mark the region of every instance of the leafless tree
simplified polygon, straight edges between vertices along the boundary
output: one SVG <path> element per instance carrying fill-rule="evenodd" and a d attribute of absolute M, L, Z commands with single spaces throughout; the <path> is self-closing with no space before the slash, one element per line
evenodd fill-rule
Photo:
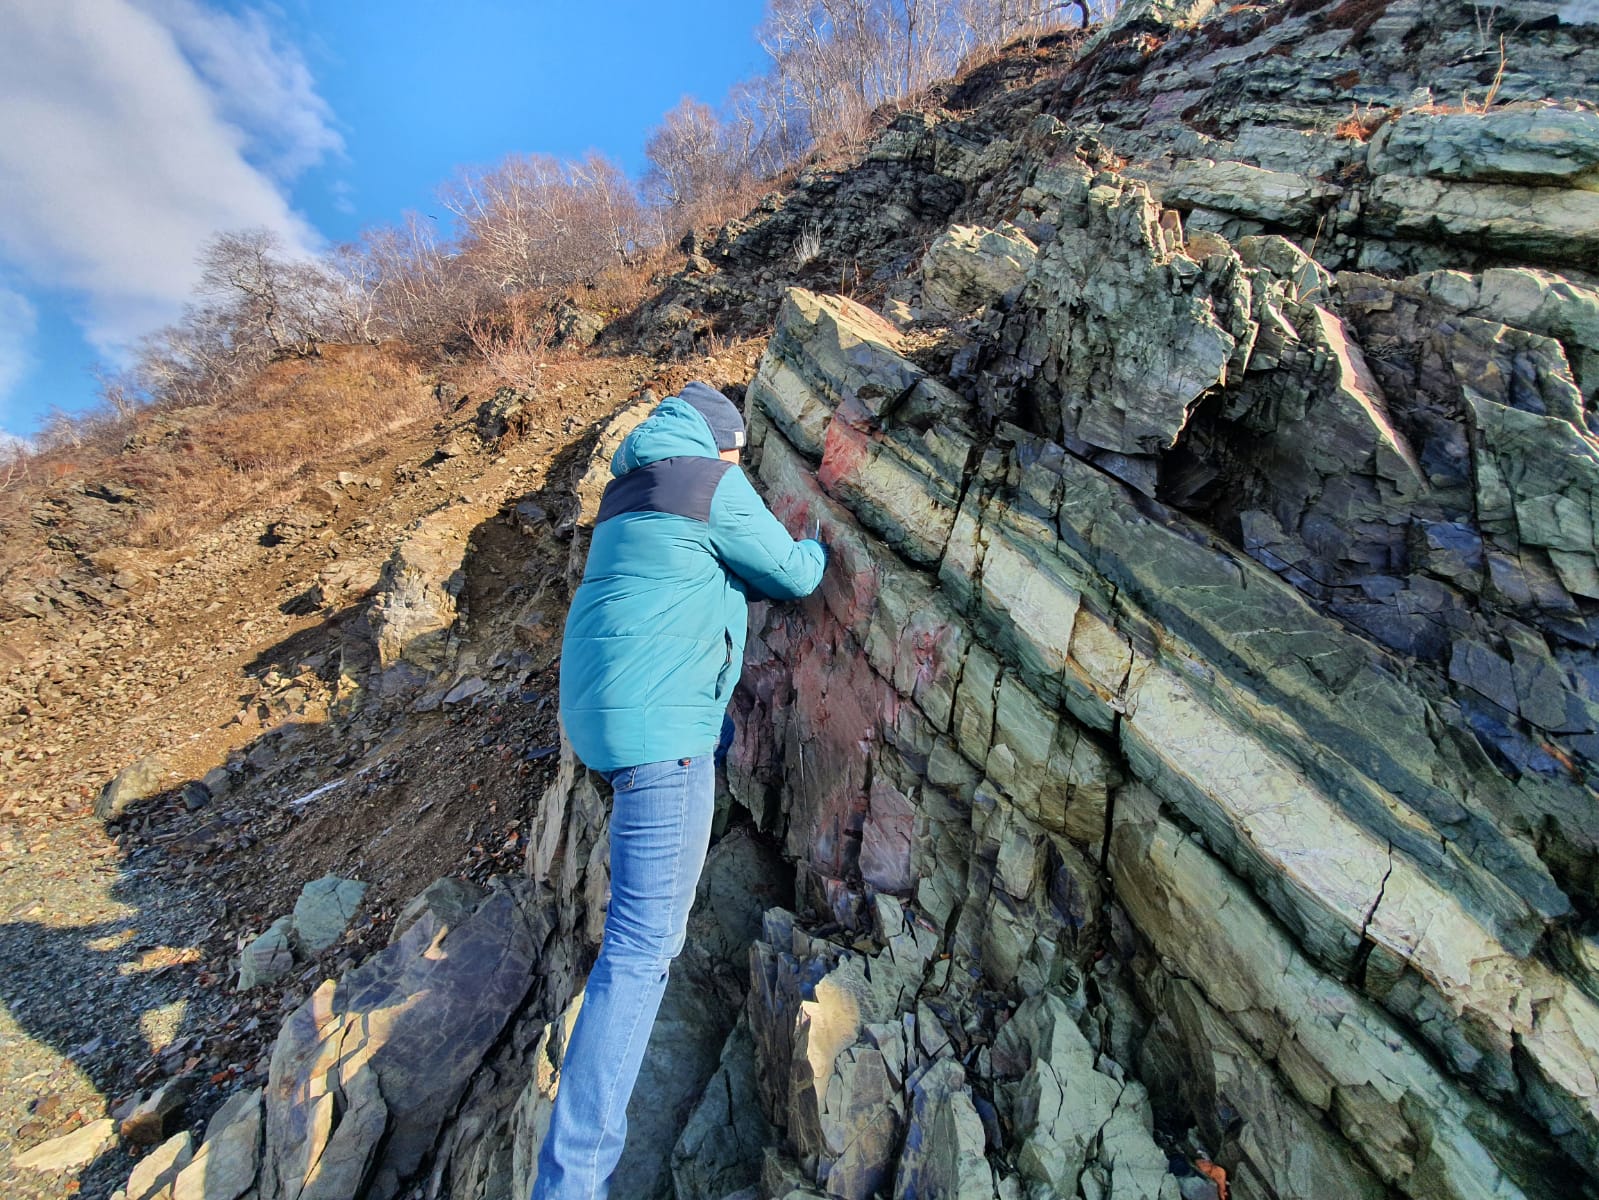
<path fill-rule="evenodd" d="M 730 147 L 746 174 L 758 179 L 772 179 L 803 153 L 808 135 L 804 121 L 789 102 L 781 82 L 774 73 L 764 73 L 736 83 L 730 91 L 728 101 L 727 135 Z"/>
<path fill-rule="evenodd" d="M 591 159 L 586 166 L 562 163 L 548 155 L 511 155 L 493 169 L 464 172 L 442 190 L 441 200 L 461 223 L 459 251 L 463 266 L 493 292 L 510 294 L 530 289 L 564 286 L 592 277 L 616 252 L 616 229 L 595 215 L 596 187 L 618 188 L 619 180 Z M 612 213 L 619 216 L 621 197 L 618 193 Z"/>
<path fill-rule="evenodd" d="M 1002 44 L 1024 36 L 1033 39 L 1072 20 L 1083 25 L 1110 15 L 1116 0 L 769 0 L 757 37 L 771 57 L 773 82 L 811 138 L 821 141 L 858 134 L 878 105 L 917 93 L 949 74 L 973 48 Z"/>
<path fill-rule="evenodd" d="M 273 349 L 281 349 L 289 343 L 286 269 L 281 257 L 281 241 L 276 235 L 265 228 L 220 234 L 205 245 L 199 258 L 201 273 L 199 293 L 220 303 L 236 306 L 245 323 L 259 332 Z"/>
<path fill-rule="evenodd" d="M 267 342 L 240 325 L 237 311 L 223 304 L 187 305 L 180 320 L 140 339 L 130 377 L 134 388 L 146 403 L 165 408 L 205 403 L 235 390 L 260 370 L 273 353 Z"/>
<path fill-rule="evenodd" d="M 579 207 L 581 218 L 594 227 L 596 239 L 602 243 L 617 265 L 626 265 L 629 255 L 643 238 L 644 218 L 637 192 L 618 163 L 592 150 L 585 158 L 571 167 L 571 179 L 583 199 Z"/>
<path fill-rule="evenodd" d="M 975 33 L 976 44 L 1000 45 L 1025 37 L 1034 42 L 1043 34 L 1066 26 L 1071 18 L 1081 27 L 1106 19 L 1115 12 L 1118 0 L 959 0 L 960 20 Z"/>
<path fill-rule="evenodd" d="M 743 170 L 727 127 L 710 106 L 685 95 L 646 139 L 645 152 L 651 164 L 646 182 L 663 204 L 680 212 L 691 212 L 738 182 Z"/>
<path fill-rule="evenodd" d="M 142 406 L 138 382 L 133 373 L 126 369 L 115 369 L 101 364 L 93 369 L 97 393 L 102 403 L 120 420 L 131 420 Z"/>
<path fill-rule="evenodd" d="M 31 482 L 33 449 L 31 443 L 25 439 L 7 435 L 0 435 L 0 493 L 6 492 L 14 486 L 21 486 Z"/>
<path fill-rule="evenodd" d="M 437 344 L 458 328 L 468 307 L 471 288 L 454 247 L 439 237 L 436 219 L 408 211 L 399 225 L 378 227 L 364 232 L 359 245 L 359 259 L 373 289 L 374 318 L 378 331 L 422 345 Z"/>
<path fill-rule="evenodd" d="M 772 59 L 777 84 L 803 122 L 807 136 L 817 140 L 831 135 L 860 117 L 839 89 L 840 75 L 846 71 L 839 62 L 828 12 L 820 0 L 770 0 L 762 26 L 757 31 L 757 39 Z"/>
<path fill-rule="evenodd" d="M 337 339 L 336 327 L 345 299 L 340 281 L 322 262 L 288 256 L 276 234 L 263 228 L 218 234 L 201 250 L 199 293 L 233 316 L 236 341 L 259 339 L 271 352 L 309 352 L 320 342 Z"/>
<path fill-rule="evenodd" d="M 346 243 L 335 247 L 329 256 L 327 266 L 331 278 L 336 281 L 338 288 L 334 316 L 336 338 L 343 342 L 375 344 L 381 340 L 378 304 L 382 278 L 377 265 L 360 245 Z"/>
<path fill-rule="evenodd" d="M 38 437 L 39 445 L 48 450 L 81 448 L 84 441 L 84 429 L 80 419 L 58 407 L 53 407 L 44 422 Z"/>

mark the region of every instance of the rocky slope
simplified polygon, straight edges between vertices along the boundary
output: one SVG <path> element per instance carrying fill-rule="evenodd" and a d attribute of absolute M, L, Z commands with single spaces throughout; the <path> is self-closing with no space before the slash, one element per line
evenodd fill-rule
<path fill-rule="evenodd" d="M 944 111 L 901 114 L 851 168 L 820 172 L 704 243 L 639 325 L 685 354 L 712 330 L 775 325 L 746 396 L 753 473 L 790 529 L 819 519 L 834 560 L 820 593 L 799 605 L 755 605 L 733 754 L 693 925 L 653 1035 L 614 1195 L 714 1200 L 805 1197 L 1487 1197 L 1599 1195 L 1599 806 L 1599 563 L 1595 541 L 1599 365 L 1599 17 L 1587 3 L 1438 6 L 1376 0 L 1239 4 L 1142 0 L 1093 37 L 996 62 L 943 94 Z M 237 1092 L 198 1140 L 180 1133 L 127 1192 L 132 1197 L 524 1196 L 605 910 L 607 794 L 564 750 L 531 818 L 523 873 L 429 888 L 396 919 L 387 946 L 307 997 L 281 1027 L 262 1086 Z M 449 590 L 453 567 L 422 523 L 391 562 L 374 604 L 373 694 L 424 709 L 476 677 Z M 606 421 L 573 496 L 558 571 L 579 572 L 609 450 L 648 407 L 639 400 Z M 794 239 L 815 226 L 824 248 L 792 288 Z"/>

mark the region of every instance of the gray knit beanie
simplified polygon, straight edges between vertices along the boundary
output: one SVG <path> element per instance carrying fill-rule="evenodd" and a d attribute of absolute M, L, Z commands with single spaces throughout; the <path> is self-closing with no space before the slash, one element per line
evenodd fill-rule
<path fill-rule="evenodd" d="M 719 451 L 743 448 L 746 442 L 745 426 L 742 416 L 734 405 L 723 393 L 703 381 L 693 381 L 686 385 L 678 397 L 690 404 L 703 416 L 710 428 Z"/>

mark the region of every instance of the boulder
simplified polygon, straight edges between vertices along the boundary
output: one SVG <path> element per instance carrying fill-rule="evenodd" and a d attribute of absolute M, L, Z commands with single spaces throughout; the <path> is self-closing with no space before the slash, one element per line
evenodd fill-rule
<path fill-rule="evenodd" d="M 527 393 L 511 387 L 500 387 L 491 398 L 479 405 L 475 417 L 475 430 L 480 440 L 489 445 L 506 448 L 526 434 L 533 424 L 532 397 Z"/>
<path fill-rule="evenodd" d="M 95 816 L 102 821 L 114 820 L 122 815 L 130 805 L 160 793 L 166 787 L 167 766 L 159 756 L 150 755 L 125 768 L 103 787 L 98 796 L 94 808 Z"/>
<path fill-rule="evenodd" d="M 1041 173 L 1033 186 L 1047 199 L 1046 219 L 1059 230 L 1040 252 L 1020 296 L 997 326 L 997 359 L 984 386 L 995 409 L 1028 402 L 1044 414 L 1045 432 L 1053 439 L 1125 456 L 1155 455 L 1173 445 L 1200 396 L 1243 372 L 1254 338 L 1249 287 L 1236 254 L 1222 245 L 1203 254 L 1191 246 L 1186 253 L 1159 221 L 1160 212 L 1145 186 L 1073 161 Z"/>
<path fill-rule="evenodd" d="M 453 662 L 457 641 L 455 627 L 464 602 L 465 570 L 468 540 L 459 515 L 448 506 L 417 520 L 396 547 L 383 569 L 371 606 L 370 621 L 378 654 L 378 665 L 390 690 L 418 687 L 445 673 Z"/>
<path fill-rule="evenodd" d="M 241 954 L 238 991 L 247 991 L 261 984 L 272 982 L 286 974 L 294 965 L 292 942 L 293 918 L 287 916 L 278 919 L 265 931 L 246 945 Z"/>
<path fill-rule="evenodd" d="M 109 1117 L 87 1123 L 70 1132 L 48 1140 L 13 1155 L 12 1165 L 21 1169 L 52 1172 L 72 1171 L 85 1166 L 116 1145 L 116 1122 Z"/>
<path fill-rule="evenodd" d="M 1021 284 L 1037 256 L 1037 246 L 1020 230 L 1011 225 L 993 229 L 954 225 L 933 241 L 922 261 L 922 302 L 925 309 L 945 317 L 961 317 L 996 301 Z"/>
<path fill-rule="evenodd" d="M 353 918 L 368 885 L 331 874 L 305 885 L 296 901 L 291 920 L 291 934 L 294 945 L 303 955 L 313 956 L 338 941 Z"/>
<path fill-rule="evenodd" d="M 164 1141 L 141 1158 L 135 1166 L 125 1186 L 126 1200 L 172 1200 L 175 1181 L 193 1158 L 193 1138 L 191 1132 L 185 1130 Z"/>
<path fill-rule="evenodd" d="M 557 344 L 584 347 L 592 345 L 607 325 L 602 316 L 569 303 L 564 303 L 556 311 L 555 338 Z"/>
<path fill-rule="evenodd" d="M 721 1049 L 717 1066 L 683 1128 L 672 1154 L 672 1181 L 675 1195 L 683 1200 L 720 1200 L 758 1183 L 765 1148 L 775 1142 L 775 1132 L 757 1102 L 757 1064 L 746 1014 L 742 1014 Z"/>
<path fill-rule="evenodd" d="M 526 895 L 502 882 L 457 926 L 429 909 L 400 938 L 334 983 L 327 982 L 287 1019 L 274 1047 L 266 1092 L 261 1188 L 264 1195 L 293 1195 L 309 1200 L 359 1196 L 390 1200 L 420 1167 L 478 1065 L 526 994 L 536 954 Z"/>
<path fill-rule="evenodd" d="M 203 1141 L 187 1167 L 183 1168 L 174 1183 L 172 1200 L 236 1200 L 254 1191 L 259 1175 L 263 1118 L 263 1089 L 257 1088 L 233 1095 L 220 1107 L 207 1124 Z"/>
<path fill-rule="evenodd" d="M 944 1057 L 933 1063 L 910 1084 L 910 1102 L 905 1143 L 894 1178 L 892 1200 L 914 1200 L 918 1197 L 940 1196 L 958 1200 L 993 1200 L 997 1195 L 993 1173 L 984 1157 L 984 1132 L 959 1063 Z"/>

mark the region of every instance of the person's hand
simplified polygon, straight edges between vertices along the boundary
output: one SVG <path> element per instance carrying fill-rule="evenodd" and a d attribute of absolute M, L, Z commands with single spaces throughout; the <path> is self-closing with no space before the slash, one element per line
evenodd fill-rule
<path fill-rule="evenodd" d="M 830 550 L 828 544 L 818 538 L 816 541 L 822 552 L 823 558 L 823 568 L 824 574 L 830 560 Z"/>

